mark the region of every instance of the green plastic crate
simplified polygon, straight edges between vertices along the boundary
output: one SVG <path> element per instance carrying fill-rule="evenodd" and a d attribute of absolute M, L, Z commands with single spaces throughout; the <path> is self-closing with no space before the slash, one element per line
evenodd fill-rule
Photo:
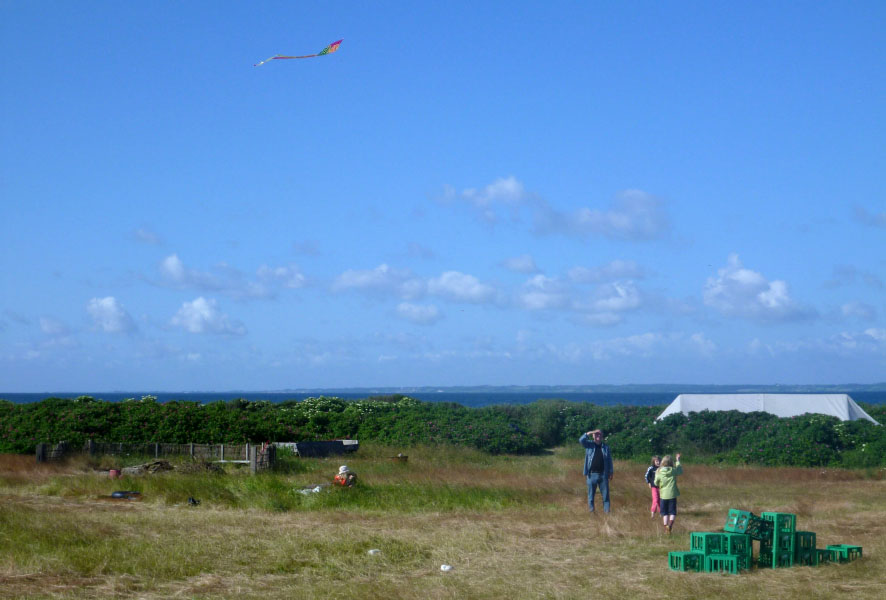
<path fill-rule="evenodd" d="M 762 568 L 777 568 L 790 567 L 794 565 L 794 555 L 793 551 L 778 551 L 771 549 L 761 549 L 757 561 L 757 565 Z"/>
<path fill-rule="evenodd" d="M 704 554 L 697 552 L 688 551 L 690 552 L 669 552 L 668 556 L 669 568 L 674 571 L 680 571 L 685 572 L 690 571 L 701 572 L 704 568 Z"/>
<path fill-rule="evenodd" d="M 842 544 L 844 545 L 828 545 L 827 550 L 831 552 L 831 562 L 847 562 L 862 557 L 862 546 L 848 545 Z"/>
<path fill-rule="evenodd" d="M 773 550 L 779 552 L 789 552 L 793 554 L 795 550 L 795 532 L 775 532 L 773 535 Z"/>
<path fill-rule="evenodd" d="M 771 539 L 773 532 L 773 527 L 771 522 L 762 519 L 758 519 L 753 526 L 748 529 L 747 533 L 755 540 L 762 540 Z"/>
<path fill-rule="evenodd" d="M 819 566 L 819 558 L 818 551 L 814 548 L 810 550 L 808 549 L 796 550 L 793 562 L 794 566 Z"/>
<path fill-rule="evenodd" d="M 724 573 L 737 574 L 742 570 L 747 569 L 748 565 L 742 556 L 721 554 L 705 555 L 705 572 L 714 573 Z"/>
<path fill-rule="evenodd" d="M 690 536 L 690 551 L 699 552 L 704 555 L 719 554 L 728 554 L 728 534 L 712 532 L 692 532 Z"/>
<path fill-rule="evenodd" d="M 747 528 L 752 519 L 758 518 L 753 513 L 737 509 L 729 509 L 725 525 L 724 526 L 724 531 L 736 533 L 746 533 Z"/>
<path fill-rule="evenodd" d="M 831 551 L 827 549 L 816 549 L 817 559 L 817 564 L 822 565 L 831 562 Z"/>
<path fill-rule="evenodd" d="M 794 544 L 795 552 L 807 551 L 816 549 L 816 532 L 795 531 L 794 534 Z"/>
<path fill-rule="evenodd" d="M 726 533 L 725 535 L 727 539 L 726 544 L 726 554 L 746 556 L 749 564 L 753 554 L 753 546 L 752 539 L 748 534 Z"/>
<path fill-rule="evenodd" d="M 730 533 L 741 533 L 750 535 L 754 539 L 764 539 L 768 537 L 772 529 L 772 524 L 757 516 L 750 512 L 737 509 L 729 509 L 725 525 L 723 530 Z"/>
<path fill-rule="evenodd" d="M 796 531 L 796 515 L 792 513 L 764 512 L 761 515 L 763 520 L 771 522 L 775 532 L 792 532 Z"/>

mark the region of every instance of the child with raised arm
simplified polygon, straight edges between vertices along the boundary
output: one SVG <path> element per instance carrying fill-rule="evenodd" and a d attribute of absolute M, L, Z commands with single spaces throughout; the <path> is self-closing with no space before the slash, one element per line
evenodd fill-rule
<path fill-rule="evenodd" d="M 668 535 L 671 531 L 677 512 L 677 498 L 680 494 L 677 484 L 677 477 L 683 473 L 680 461 L 681 454 L 677 452 L 675 466 L 672 462 L 671 456 L 667 455 L 663 457 L 655 475 L 654 484 L 659 487 L 660 501 L 660 510 L 663 520 L 663 525 Z"/>

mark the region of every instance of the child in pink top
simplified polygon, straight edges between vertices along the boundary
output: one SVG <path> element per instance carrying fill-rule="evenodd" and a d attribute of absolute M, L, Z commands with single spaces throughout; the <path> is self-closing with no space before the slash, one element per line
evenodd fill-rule
<path fill-rule="evenodd" d="M 660 466 L 660 457 L 656 456 L 652 456 L 651 465 L 647 470 L 645 477 L 647 483 L 651 490 L 652 499 L 652 503 L 650 507 L 651 518 L 654 518 L 656 511 L 660 511 L 660 504 L 659 487 L 655 485 L 655 476 L 657 468 Z"/>

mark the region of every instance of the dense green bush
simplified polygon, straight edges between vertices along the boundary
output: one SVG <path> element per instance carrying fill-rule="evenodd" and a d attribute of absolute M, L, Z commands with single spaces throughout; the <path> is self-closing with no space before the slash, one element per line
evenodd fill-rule
<path fill-rule="evenodd" d="M 506 405 L 472 408 L 450 403 L 420 402 L 405 396 L 393 395 L 353 401 L 324 397 L 275 404 L 265 401 L 252 402 L 241 399 L 205 404 L 175 401 L 161 404 L 152 396 L 112 403 L 82 397 L 74 399 L 50 398 L 37 403 L 15 404 L 0 400 L 0 452 L 31 453 L 39 442 L 53 443 L 64 440 L 77 447 L 89 440 L 129 443 L 233 443 L 353 438 L 400 446 L 419 444 L 448 444 L 472 447 L 490 453 L 535 453 L 552 446 L 576 443 L 581 434 L 596 427 L 602 429 L 617 458 L 647 460 L 650 455 L 681 452 L 695 461 L 769 465 L 817 466 L 821 465 L 874 468 L 886 466 L 886 428 L 866 421 L 842 422 L 835 418 L 810 414 L 783 419 L 767 413 L 741 413 L 737 411 L 705 411 L 685 416 L 677 413 L 657 423 L 655 419 L 664 407 L 626 406 L 603 406 L 559 400 L 542 400 L 526 405 Z M 876 419 L 886 423 L 886 404 L 864 407 Z"/>

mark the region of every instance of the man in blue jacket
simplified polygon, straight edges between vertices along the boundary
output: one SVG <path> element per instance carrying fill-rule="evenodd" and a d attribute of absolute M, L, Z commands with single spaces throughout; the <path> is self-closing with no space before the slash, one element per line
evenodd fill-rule
<path fill-rule="evenodd" d="M 613 476 L 613 463 L 609 447 L 603 441 L 603 435 L 600 429 L 586 432 L 580 437 L 579 442 L 586 450 L 583 473 L 586 477 L 588 492 L 588 502 L 590 511 L 594 512 L 594 499 L 598 486 L 604 503 L 603 508 L 605 513 L 610 512 L 610 505 L 609 484 Z"/>

